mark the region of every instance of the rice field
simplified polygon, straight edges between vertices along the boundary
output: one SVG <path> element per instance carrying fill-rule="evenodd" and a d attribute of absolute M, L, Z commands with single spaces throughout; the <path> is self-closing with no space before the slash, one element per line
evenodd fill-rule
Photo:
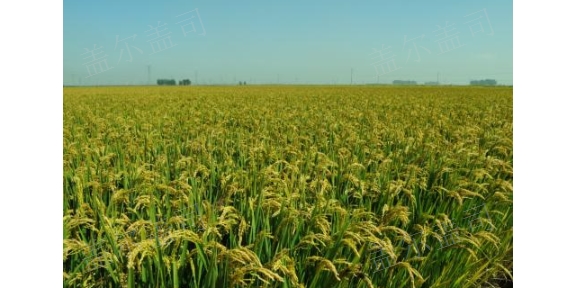
<path fill-rule="evenodd" d="M 499 287 L 503 279 L 512 280 L 513 240 L 513 167 L 512 88 L 502 87 L 243 86 L 237 87 L 64 87 L 63 148 L 63 280 L 66 287 Z"/>

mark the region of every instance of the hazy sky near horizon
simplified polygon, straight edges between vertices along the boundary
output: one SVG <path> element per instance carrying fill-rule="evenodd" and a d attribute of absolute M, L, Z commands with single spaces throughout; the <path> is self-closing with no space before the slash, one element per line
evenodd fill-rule
<path fill-rule="evenodd" d="M 295 1 L 286 2 L 252 1 L 248 3 L 216 0 L 206 1 L 73 1 L 65 0 L 63 26 L 64 85 L 109 85 L 142 84 L 158 79 L 186 79 L 203 84 L 232 84 L 242 81 L 255 84 L 279 83 L 286 84 L 350 84 L 351 76 L 354 83 L 390 83 L 394 80 L 436 81 L 439 74 L 441 83 L 466 84 L 471 80 L 496 79 L 499 84 L 513 84 L 513 17 L 512 1 L 416 1 Z"/>

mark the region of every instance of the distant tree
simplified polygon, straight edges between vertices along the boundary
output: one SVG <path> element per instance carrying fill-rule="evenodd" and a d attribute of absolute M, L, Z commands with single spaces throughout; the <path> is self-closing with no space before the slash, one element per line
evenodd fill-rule
<path fill-rule="evenodd" d="M 186 86 L 191 85 L 191 81 L 189 79 L 186 79 L 179 81 L 179 85 L 182 86 Z"/>
<path fill-rule="evenodd" d="M 417 85 L 417 82 L 415 81 L 398 80 L 397 80 L 394 80 L 393 83 L 395 85 Z"/>
<path fill-rule="evenodd" d="M 166 79 L 158 79 L 157 82 L 158 85 L 169 85 L 173 86 L 176 85 L 176 81 L 173 79 L 170 80 Z"/>
<path fill-rule="evenodd" d="M 244 80 L 243 85 L 246 85 L 246 81 L 245 82 Z"/>
<path fill-rule="evenodd" d="M 239 81 L 239 84 L 240 86 L 243 85 L 242 81 Z"/>
<path fill-rule="evenodd" d="M 474 80 L 470 81 L 470 85 L 475 86 L 496 86 L 497 84 L 496 80 L 492 79 L 485 79 L 483 80 Z"/>

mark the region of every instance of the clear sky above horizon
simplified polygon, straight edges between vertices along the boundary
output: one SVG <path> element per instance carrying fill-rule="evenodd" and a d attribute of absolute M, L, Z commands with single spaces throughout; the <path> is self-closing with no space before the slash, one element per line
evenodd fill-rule
<path fill-rule="evenodd" d="M 512 1 L 484 1 L 477 3 L 466 1 L 360 1 L 292 1 L 288 2 L 252 1 L 245 3 L 226 1 L 98 1 L 90 2 L 65 0 L 63 28 L 64 85 L 115 85 L 155 83 L 157 79 L 190 79 L 193 84 L 234 84 L 241 80 L 253 84 L 351 84 L 380 83 L 390 83 L 394 80 L 412 80 L 421 83 L 440 80 L 441 84 L 468 84 L 470 80 L 495 79 L 500 84 L 513 85 L 513 16 Z"/>

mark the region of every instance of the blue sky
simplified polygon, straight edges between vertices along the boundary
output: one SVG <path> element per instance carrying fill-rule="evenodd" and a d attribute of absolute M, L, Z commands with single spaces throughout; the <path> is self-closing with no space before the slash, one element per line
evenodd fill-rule
<path fill-rule="evenodd" d="M 203 84 L 232 84 L 241 81 L 256 84 L 278 83 L 319 84 L 350 84 L 352 71 L 352 81 L 358 84 L 379 82 L 390 83 L 394 80 L 436 81 L 439 76 L 441 83 L 466 84 L 471 80 L 491 78 L 502 84 L 513 84 L 512 53 L 512 1 L 410 1 L 330 1 L 292 1 L 288 2 L 256 1 L 241 3 L 230 1 L 66 1 L 64 5 L 63 77 L 65 85 L 118 85 L 147 83 L 149 67 L 151 81 L 161 78 L 181 80 L 186 79 Z"/>

